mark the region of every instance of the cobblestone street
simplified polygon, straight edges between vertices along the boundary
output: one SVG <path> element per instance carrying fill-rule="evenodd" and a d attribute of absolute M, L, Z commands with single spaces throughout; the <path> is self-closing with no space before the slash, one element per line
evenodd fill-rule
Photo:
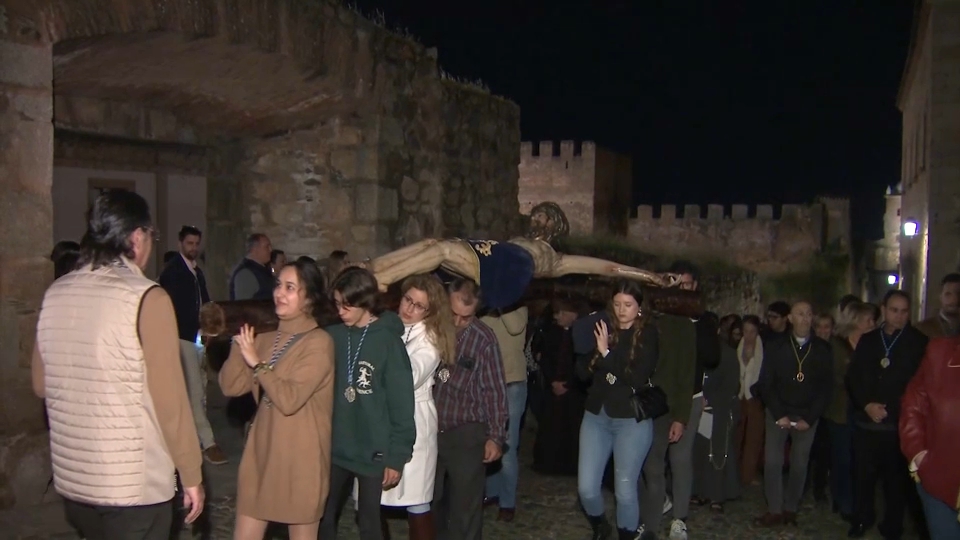
<path fill-rule="evenodd" d="M 509 524 L 496 521 L 497 510 L 492 507 L 485 514 L 484 538 L 499 540 L 581 540 L 589 538 L 589 529 L 578 507 L 575 479 L 540 476 L 525 466 L 521 473 L 518 508 L 515 521 Z M 825 506 L 815 506 L 809 497 L 805 500 L 800 515 L 800 526 L 775 529 L 757 529 L 752 524 L 752 519 L 764 511 L 761 486 L 753 486 L 746 490 L 742 500 L 727 503 L 725 514 L 714 513 L 707 508 L 694 507 L 688 523 L 690 540 L 838 540 L 846 537 L 846 525 Z M 208 501 L 202 525 L 181 534 L 181 540 L 205 538 L 212 540 L 226 540 L 232 537 L 237 468 L 242 448 L 239 430 L 228 425 L 226 418 L 225 401 L 216 388 L 210 386 L 210 418 L 218 437 L 218 442 L 231 458 L 231 463 L 217 467 L 204 464 Z M 25 539 L 79 540 L 64 519 L 61 501 L 54 500 L 26 511 L 9 511 L 0 513 L 0 538 Z M 348 508 L 341 521 L 341 539 L 348 540 L 358 539 L 352 510 Z M 407 539 L 405 519 L 391 519 L 391 535 L 394 540 Z M 533 437 L 528 428 L 522 449 L 529 453 Z M 277 539 L 286 538 L 284 530 L 278 528 L 270 532 L 269 538 Z M 612 494 L 607 493 L 608 515 L 612 515 L 614 507 Z M 866 538 L 880 539 L 874 529 Z M 529 465 L 529 455 L 524 455 L 520 461 Z M 662 539 L 668 538 L 665 530 Z"/>

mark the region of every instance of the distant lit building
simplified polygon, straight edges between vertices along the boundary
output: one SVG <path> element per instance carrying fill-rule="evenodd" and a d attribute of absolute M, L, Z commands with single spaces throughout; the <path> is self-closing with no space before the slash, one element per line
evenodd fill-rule
<path fill-rule="evenodd" d="M 866 251 L 866 257 L 861 295 L 866 301 L 875 302 L 882 298 L 886 291 L 901 287 L 900 251 L 901 235 L 901 185 L 894 188 L 888 187 L 885 198 L 886 202 L 884 217 L 884 237 L 872 243 Z"/>

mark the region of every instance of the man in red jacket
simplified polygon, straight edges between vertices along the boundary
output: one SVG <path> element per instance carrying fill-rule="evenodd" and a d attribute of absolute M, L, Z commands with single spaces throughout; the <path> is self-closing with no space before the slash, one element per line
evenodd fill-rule
<path fill-rule="evenodd" d="M 929 345 L 919 370 L 909 384 L 902 400 L 899 427 L 901 448 L 910 465 L 924 509 L 931 540 L 960 539 L 960 522 L 957 517 L 960 504 L 960 469 L 957 465 L 955 455 L 960 445 L 960 337 L 936 338 Z"/>

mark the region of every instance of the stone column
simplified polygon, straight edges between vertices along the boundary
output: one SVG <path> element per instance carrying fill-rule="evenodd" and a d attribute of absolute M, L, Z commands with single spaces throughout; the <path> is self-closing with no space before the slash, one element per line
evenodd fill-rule
<path fill-rule="evenodd" d="M 0 508 L 38 504 L 50 477 L 48 444 L 42 410 L 42 402 L 33 395 L 29 369 L 38 311 L 44 290 L 52 279 L 52 266 L 47 259 L 52 246 L 52 200 L 51 196 L 53 151 L 52 96 L 52 48 L 38 33 L 21 30 L 41 27 L 35 15 L 16 11 L 0 0 L 0 345 L 0 453 Z"/>

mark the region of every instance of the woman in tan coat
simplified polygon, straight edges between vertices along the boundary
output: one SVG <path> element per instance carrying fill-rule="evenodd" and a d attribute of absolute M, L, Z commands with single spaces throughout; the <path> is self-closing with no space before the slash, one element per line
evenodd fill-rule
<path fill-rule="evenodd" d="M 278 331 L 255 336 L 252 328 L 246 325 L 237 337 L 230 355 L 218 377 L 225 396 L 239 396 L 252 391 L 259 406 L 248 437 L 239 469 L 236 522 L 234 540 L 263 539 L 269 521 L 288 524 L 290 540 L 315 540 L 329 490 L 332 403 L 334 378 L 333 344 L 329 335 L 317 326 L 315 315 L 324 303 L 321 275 L 315 265 L 297 261 L 287 265 L 280 272 L 274 294 L 277 315 L 280 321 Z"/>

